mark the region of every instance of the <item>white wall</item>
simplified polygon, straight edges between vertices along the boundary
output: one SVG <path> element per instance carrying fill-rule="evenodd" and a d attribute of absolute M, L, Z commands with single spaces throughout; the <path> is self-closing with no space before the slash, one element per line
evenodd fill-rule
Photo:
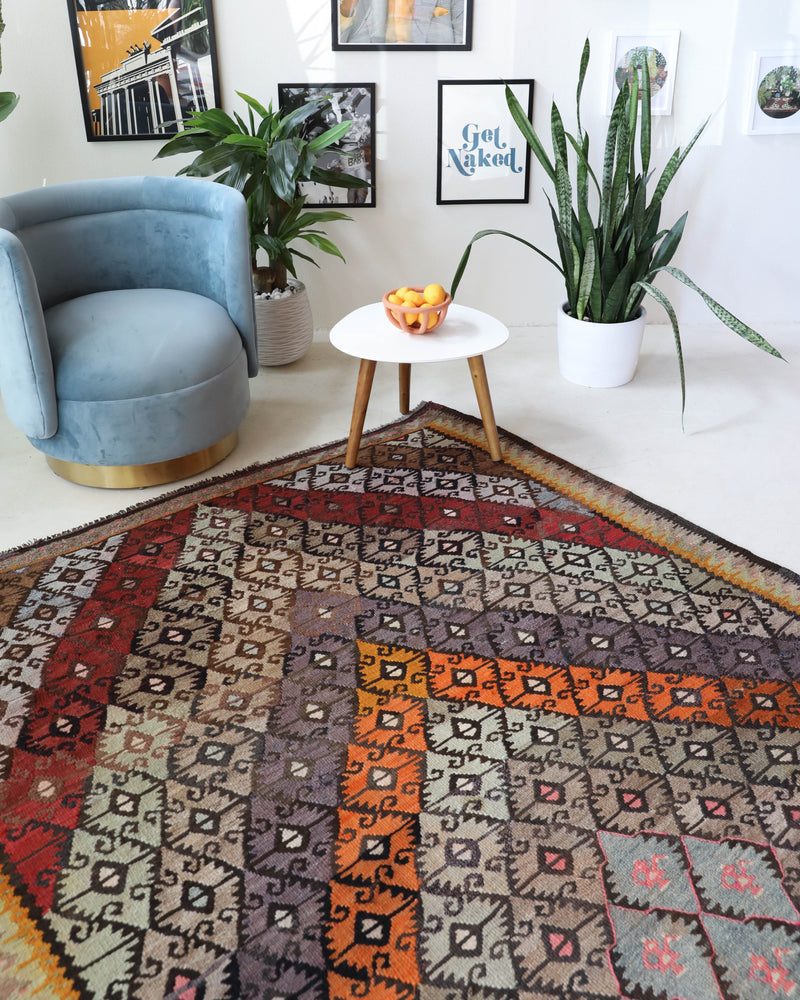
<path fill-rule="evenodd" d="M 655 136 L 661 163 L 707 114 L 716 112 L 711 128 L 678 174 L 664 220 L 689 208 L 688 231 L 676 263 L 732 310 L 754 325 L 798 322 L 798 253 L 800 134 L 748 137 L 743 126 L 753 49 L 800 46 L 800 5 L 794 0 L 771 0 L 768 17 L 760 0 L 674 0 L 670 3 L 620 0 L 476 0 L 472 52 L 333 52 L 330 47 L 330 0 L 214 0 L 223 106 L 238 107 L 237 89 L 267 102 L 277 98 L 277 82 L 374 82 L 377 87 L 377 208 L 353 211 L 355 222 L 332 225 L 328 233 L 342 248 L 348 264 L 324 257 L 322 270 L 303 265 L 301 275 L 309 285 L 317 326 L 327 328 L 353 306 L 378 298 L 386 288 L 402 283 L 449 282 L 464 244 L 476 229 L 508 228 L 553 250 L 542 170 L 533 165 L 530 205 L 435 205 L 437 85 L 439 79 L 535 78 L 534 122 L 545 133 L 554 96 L 572 128 L 577 62 L 587 32 L 594 49 L 585 91 L 583 122 L 600 152 L 606 120 L 603 109 L 611 30 L 680 28 L 681 35 L 673 116 L 657 119 Z M 19 109 L 0 127 L 0 192 L 9 193 L 43 183 L 138 173 L 171 174 L 182 164 L 178 159 L 152 160 L 161 143 L 150 141 L 86 142 L 65 0 L 5 0 L 0 88 L 21 94 Z M 557 273 L 520 245 L 493 237 L 477 247 L 458 298 L 463 302 L 490 309 L 512 325 L 552 324 L 561 289 Z M 698 299 L 669 279 L 661 285 L 670 294 L 684 323 L 706 323 L 712 318 Z M 654 305 L 650 319 L 664 321 Z"/>

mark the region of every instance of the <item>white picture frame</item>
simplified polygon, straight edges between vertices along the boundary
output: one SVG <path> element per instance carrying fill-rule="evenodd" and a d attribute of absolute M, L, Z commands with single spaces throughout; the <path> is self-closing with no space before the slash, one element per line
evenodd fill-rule
<path fill-rule="evenodd" d="M 746 133 L 752 135 L 784 134 L 800 132 L 800 49 L 754 51 L 748 100 L 746 122 Z M 785 83 L 783 89 L 779 94 L 771 84 Z"/>
<path fill-rule="evenodd" d="M 633 53 L 642 49 L 648 50 L 648 63 L 651 75 L 651 112 L 653 116 L 671 114 L 676 77 L 680 31 L 676 29 L 616 32 L 612 34 L 610 60 L 606 99 L 606 114 L 611 115 L 620 87 L 620 81 L 625 78 Z"/>

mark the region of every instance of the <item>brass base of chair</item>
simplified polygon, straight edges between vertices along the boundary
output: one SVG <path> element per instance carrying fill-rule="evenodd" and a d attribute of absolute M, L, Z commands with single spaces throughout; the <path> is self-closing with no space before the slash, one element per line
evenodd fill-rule
<path fill-rule="evenodd" d="M 67 462 L 47 455 L 47 463 L 56 474 L 63 478 L 80 485 L 111 489 L 123 489 L 149 487 L 188 478 L 206 470 L 219 462 L 232 452 L 238 441 L 238 431 L 234 432 L 215 444 L 188 455 L 165 461 L 150 464 L 117 466 L 87 465 Z"/>

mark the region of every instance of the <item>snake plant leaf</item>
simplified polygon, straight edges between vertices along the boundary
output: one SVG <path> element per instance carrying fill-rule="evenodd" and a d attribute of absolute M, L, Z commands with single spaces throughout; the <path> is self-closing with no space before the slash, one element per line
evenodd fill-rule
<path fill-rule="evenodd" d="M 698 127 L 687 146 L 682 150 L 676 149 L 664 169 L 657 184 L 653 199 L 653 205 L 660 204 L 676 173 L 706 128 L 710 120 L 710 116 Z"/>
<path fill-rule="evenodd" d="M 589 160 L 589 134 L 584 134 L 582 138 L 582 146 L 579 142 L 577 138 L 570 133 L 566 133 L 567 139 L 575 151 L 578 163 L 578 168 L 582 177 L 588 176 L 592 181 L 599 196 L 602 197 L 601 187 Z M 588 201 L 588 191 L 585 191 L 585 183 L 577 185 Z"/>
<path fill-rule="evenodd" d="M 681 270 L 672 266 L 665 266 L 661 270 L 665 271 L 694 291 L 701 297 L 712 313 L 734 332 L 748 342 L 769 354 L 778 358 L 785 360 L 779 351 L 764 338 L 748 325 L 731 313 L 698 286 Z"/>
<path fill-rule="evenodd" d="M 649 271 L 653 273 L 670 262 L 676 251 L 682 238 L 685 225 L 688 215 L 688 211 L 683 214 L 669 231 L 663 237 L 653 256 Z"/>
<path fill-rule="evenodd" d="M 487 229 L 476 232 L 470 240 L 462 255 L 451 283 L 450 297 L 455 299 L 455 293 L 459 286 L 472 251 L 474 244 L 487 236 L 494 235 L 504 236 L 523 244 L 545 259 L 559 271 L 563 273 L 560 265 L 552 257 L 530 242 L 516 235 L 506 231 L 495 229 Z"/>
<path fill-rule="evenodd" d="M 586 74 L 590 57 L 590 45 L 588 36 L 585 41 L 581 57 L 579 68 L 578 82 L 576 92 L 577 126 L 578 139 L 580 143 L 584 142 L 580 114 L 581 98 Z"/>
<path fill-rule="evenodd" d="M 548 196 L 548 203 L 560 258 L 562 263 L 561 272 L 564 278 L 568 303 L 571 309 L 576 307 L 576 278 L 574 268 L 574 260 L 571 243 L 567 243 L 564 232 L 555 207 Z"/>
<path fill-rule="evenodd" d="M 0 92 L 0 122 L 10 115 L 19 102 L 19 96 L 12 92 Z"/>
<path fill-rule="evenodd" d="M 556 168 L 558 167 L 559 161 L 563 165 L 567 165 L 567 145 L 564 124 L 557 106 L 554 101 L 551 107 L 551 132 Z"/>
<path fill-rule="evenodd" d="M 506 84 L 505 93 L 507 105 L 514 121 L 550 180 L 555 184 L 555 168 L 551 161 L 524 110 L 510 87 Z"/>
<path fill-rule="evenodd" d="M 640 130 L 640 151 L 641 171 L 644 176 L 648 175 L 651 153 L 651 115 L 652 99 L 651 82 L 647 62 L 643 61 L 642 74 L 641 94 L 642 108 Z"/>
<path fill-rule="evenodd" d="M 594 240 L 590 239 L 587 245 L 583 261 L 583 266 L 579 282 L 576 312 L 576 319 L 583 320 L 593 285 L 597 279 L 596 260 L 596 253 Z"/>
<path fill-rule="evenodd" d="M 677 316 L 670 301 L 662 291 L 648 282 L 643 281 L 638 283 L 640 288 L 655 299 L 664 309 L 671 323 L 678 361 L 681 389 L 681 422 L 683 428 L 684 422 L 686 399 L 685 371 L 682 347 Z"/>

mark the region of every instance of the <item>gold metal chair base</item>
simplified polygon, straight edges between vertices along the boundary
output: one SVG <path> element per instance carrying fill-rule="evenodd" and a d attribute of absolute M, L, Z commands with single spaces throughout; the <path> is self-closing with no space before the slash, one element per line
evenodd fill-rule
<path fill-rule="evenodd" d="M 215 444 L 188 455 L 165 461 L 150 464 L 117 466 L 87 465 L 67 462 L 47 455 L 47 463 L 56 474 L 63 478 L 80 485 L 110 489 L 123 489 L 149 487 L 188 478 L 206 470 L 219 462 L 232 452 L 238 441 L 238 431 L 234 432 Z"/>

